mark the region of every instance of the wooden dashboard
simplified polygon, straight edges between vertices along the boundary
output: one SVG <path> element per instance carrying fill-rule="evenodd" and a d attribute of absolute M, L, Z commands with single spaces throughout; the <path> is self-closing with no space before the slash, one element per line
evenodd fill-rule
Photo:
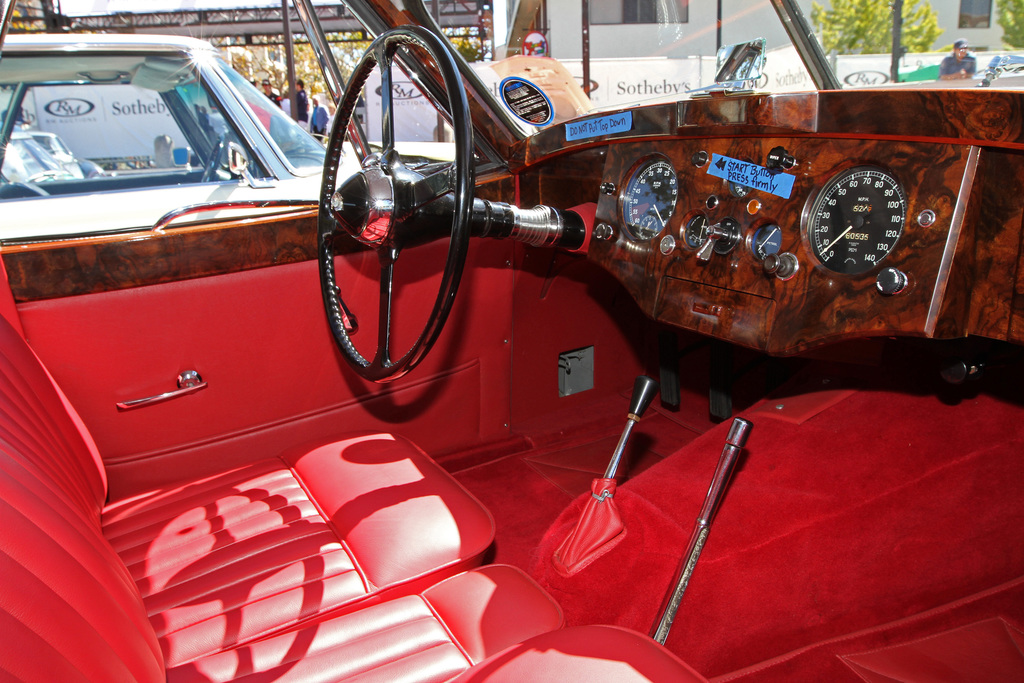
<path fill-rule="evenodd" d="M 1024 211 L 1024 93 L 983 89 L 927 90 L 882 89 L 777 95 L 720 96 L 633 109 L 626 130 L 569 140 L 567 126 L 552 126 L 507 149 L 508 169 L 492 172 L 478 183 L 477 196 L 531 206 L 542 204 L 564 209 L 591 204 L 595 213 L 587 257 L 618 279 L 648 316 L 659 321 L 774 354 L 793 354 L 833 341 L 887 335 L 951 338 L 973 335 L 1024 344 L 1024 283 L 1020 278 Z M 285 216 L 179 228 L 161 234 L 147 232 L 0 248 L 17 303 L 146 285 L 315 258 L 315 213 L 311 211 Z M 900 233 L 874 268 L 858 273 L 837 272 L 823 264 L 808 228 L 815 200 L 836 175 L 863 165 L 882 170 L 898 182 L 906 203 Z M 677 193 L 663 227 L 647 240 L 630 236 L 623 215 L 624 191 L 637 164 L 650 159 L 663 160 L 678 176 Z M 756 189 L 739 198 L 726 180 L 711 172 L 714 159 L 725 157 L 764 167 L 772 149 L 782 148 L 796 163 L 783 171 L 793 183 L 788 196 Z M 699 215 L 713 225 L 731 218 L 739 236 L 733 248 L 702 261 L 686 238 L 686 226 Z M 768 272 L 753 246 L 758 229 L 777 225 L 778 252 L 791 255 L 798 268 L 787 280 Z M 880 270 L 893 268 L 906 277 L 906 287 L 899 294 L 885 295 L 875 287 Z M 675 246 L 662 249 L 667 236 Z"/>
<path fill-rule="evenodd" d="M 1017 297 L 1024 195 L 1024 162 L 1020 95 L 1004 92 L 879 90 L 776 96 L 723 97 L 633 110 L 631 131 L 581 142 L 567 141 L 557 128 L 538 134 L 520 151 L 525 165 L 519 180 L 523 206 L 533 201 L 566 208 L 588 202 L 597 203 L 589 258 L 617 277 L 650 318 L 774 354 L 793 354 L 825 343 L 854 338 L 889 335 L 952 338 L 973 335 L 1024 343 L 1023 308 Z M 864 166 L 897 181 L 906 201 L 898 236 L 875 266 L 863 272 L 847 273 L 823 261 L 820 241 L 816 251 L 812 228 L 816 198 L 840 175 Z M 631 178 L 646 159 L 668 161 L 678 177 L 677 193 L 669 216 L 653 237 L 637 236 L 624 216 Z M 715 170 L 714 160 L 742 160 L 765 174 L 770 151 L 782 149 L 791 157 L 792 168 L 773 168 L 793 185 L 789 193 L 735 186 Z M 695 220 L 733 226 L 733 248 L 701 260 L 687 227 Z M 773 247 L 797 268 L 784 279 L 768 271 L 754 238 L 767 225 L 773 233 Z M 905 278 L 905 286 L 896 294 L 883 293 L 876 282 L 886 268 Z"/>

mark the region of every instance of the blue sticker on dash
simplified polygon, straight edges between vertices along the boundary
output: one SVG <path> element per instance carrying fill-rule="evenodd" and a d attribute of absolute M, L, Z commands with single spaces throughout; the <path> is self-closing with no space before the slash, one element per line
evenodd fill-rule
<path fill-rule="evenodd" d="M 616 114 L 608 115 L 596 118 L 592 118 L 580 121 L 566 123 L 566 140 L 571 141 L 592 138 L 610 134 L 628 131 L 632 129 L 632 112 L 624 112 Z"/>
<path fill-rule="evenodd" d="M 713 153 L 707 172 L 710 175 L 730 181 L 740 185 L 770 193 L 783 198 L 790 198 L 795 178 L 793 175 L 777 171 L 752 163 Z"/>

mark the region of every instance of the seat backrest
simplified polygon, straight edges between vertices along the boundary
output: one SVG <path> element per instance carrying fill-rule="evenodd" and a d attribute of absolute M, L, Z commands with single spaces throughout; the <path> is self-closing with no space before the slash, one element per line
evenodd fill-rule
<path fill-rule="evenodd" d="M 97 521 L 107 494 L 107 481 L 100 456 L 92 439 L 78 415 L 30 347 L 6 319 L 0 317 L 0 444 L 9 455 L 39 468 L 86 517 Z"/>
<path fill-rule="evenodd" d="M 41 363 L 5 319 L 0 318 L 0 635 L 0 671 L 22 680 L 163 681 L 164 675 L 163 656 L 136 587 L 126 567 L 100 533 L 99 510 L 105 496 L 105 480 L 91 439 Z"/>

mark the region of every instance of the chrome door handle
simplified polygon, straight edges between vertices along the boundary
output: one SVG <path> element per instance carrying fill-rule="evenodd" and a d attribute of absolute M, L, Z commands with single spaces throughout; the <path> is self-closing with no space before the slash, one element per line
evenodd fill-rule
<path fill-rule="evenodd" d="M 203 380 L 196 370 L 186 370 L 179 374 L 177 380 L 178 389 L 153 396 L 116 403 L 117 409 L 121 411 L 129 410 L 162 402 L 199 391 L 207 386 L 207 382 Z"/>

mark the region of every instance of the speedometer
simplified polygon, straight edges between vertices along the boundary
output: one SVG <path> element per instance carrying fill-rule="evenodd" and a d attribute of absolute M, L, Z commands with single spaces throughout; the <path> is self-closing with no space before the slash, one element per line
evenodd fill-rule
<path fill-rule="evenodd" d="M 841 172 L 828 181 L 815 200 L 808 219 L 807 233 L 814 254 L 827 269 L 844 274 L 860 274 L 871 270 L 889 254 L 902 234 L 907 211 L 905 194 L 898 180 L 889 172 L 873 166 L 859 166 Z"/>
<path fill-rule="evenodd" d="M 678 181 L 674 166 L 665 158 L 655 158 L 647 161 L 637 166 L 630 176 L 622 196 L 622 214 L 627 233 L 635 239 L 647 241 L 657 236 L 665 227 L 674 210 L 678 192 Z"/>

